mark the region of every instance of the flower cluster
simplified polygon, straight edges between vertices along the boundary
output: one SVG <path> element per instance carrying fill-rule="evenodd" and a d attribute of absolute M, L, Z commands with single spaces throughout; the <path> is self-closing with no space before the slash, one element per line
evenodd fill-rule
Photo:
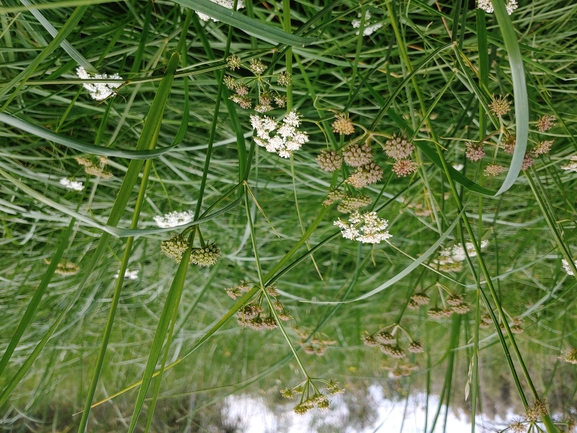
<path fill-rule="evenodd" d="M 155 216 L 154 219 L 159 228 L 172 228 L 183 225 L 187 224 L 193 220 L 194 215 L 194 211 L 187 211 L 179 212 L 175 211 L 164 215 L 165 216 Z"/>
<path fill-rule="evenodd" d="M 476 162 L 482 159 L 485 155 L 485 151 L 481 142 L 474 142 L 476 143 L 467 142 L 466 145 L 465 156 L 472 162 Z"/>
<path fill-rule="evenodd" d="M 353 125 L 351 121 L 346 114 L 342 113 L 337 113 L 335 116 L 335 120 L 332 124 L 333 130 L 334 133 L 338 133 L 340 135 L 349 135 L 353 134 L 355 130 Z"/>
<path fill-rule="evenodd" d="M 357 211 L 351 213 L 347 222 L 339 219 L 333 223 L 340 228 L 342 236 L 347 239 L 354 240 L 364 243 L 378 244 L 382 241 L 386 241 L 392 237 L 387 230 L 388 225 L 388 221 L 378 217 L 376 212 L 368 212 L 361 214 Z"/>
<path fill-rule="evenodd" d="M 552 127 L 556 126 L 556 118 L 555 116 L 547 115 L 542 115 L 537 121 L 537 126 L 540 133 L 544 132 L 552 128 Z"/>
<path fill-rule="evenodd" d="M 402 377 L 406 377 L 411 375 L 413 371 L 417 370 L 418 366 L 413 364 L 407 363 L 400 363 L 397 361 L 393 367 L 385 366 L 382 368 L 389 370 L 388 377 L 391 379 L 401 379 Z"/>
<path fill-rule="evenodd" d="M 253 138 L 259 146 L 264 147 L 268 152 L 277 153 L 280 157 L 288 158 L 292 155 L 293 151 L 300 149 L 302 145 L 309 141 L 307 133 L 297 130 L 301 123 L 299 114 L 294 110 L 284 116 L 281 123 L 267 116 L 250 115 L 252 128 L 256 130 L 257 136 Z"/>
<path fill-rule="evenodd" d="M 229 9 L 233 9 L 234 5 L 234 0 L 211 0 L 212 2 Z M 218 22 L 219 20 L 197 11 L 198 12 L 196 12 L 200 19 L 204 21 L 208 21 L 211 20 L 215 22 Z M 240 9 L 244 8 L 244 1 L 242 0 L 237 0 L 237 10 Z"/>
<path fill-rule="evenodd" d="M 439 270 L 446 271 L 459 272 L 462 268 L 461 262 L 466 261 L 466 254 L 470 257 L 476 257 L 476 252 L 472 243 L 466 242 L 464 247 L 460 243 L 455 245 L 452 247 L 441 250 L 438 258 L 432 262 L 439 267 Z M 482 240 L 479 248 L 485 248 L 488 244 L 488 240 Z"/>
<path fill-rule="evenodd" d="M 417 163 L 410 159 L 410 157 L 416 147 L 404 136 L 393 134 L 393 136 L 389 139 L 386 142 L 382 147 L 388 157 L 394 159 L 393 172 L 399 177 L 404 177 L 416 172 L 418 168 Z"/>
<path fill-rule="evenodd" d="M 333 172 L 340 169 L 342 165 L 343 158 L 338 152 L 334 150 L 328 151 L 322 150 L 316 159 L 317 162 L 323 171 L 328 172 Z"/>
<path fill-rule="evenodd" d="M 194 264 L 200 267 L 205 267 L 214 265 L 220 256 L 220 250 L 215 243 L 211 243 L 200 247 L 201 248 L 192 248 L 189 260 L 189 264 Z M 191 247 L 190 242 L 180 234 L 178 234 L 165 241 L 161 241 L 160 249 L 166 256 L 174 259 L 176 263 L 180 263 L 186 250 Z"/>
<path fill-rule="evenodd" d="M 571 348 L 563 352 L 563 360 L 566 362 L 573 364 L 577 364 L 577 349 L 573 347 L 571 347 Z"/>
<path fill-rule="evenodd" d="M 484 173 L 485 176 L 497 176 L 507 170 L 506 168 L 500 165 L 494 164 L 490 164 L 485 168 Z"/>
<path fill-rule="evenodd" d="M 124 275 L 124 279 L 127 280 L 137 280 L 138 278 L 139 270 L 134 270 L 126 269 Z M 114 274 L 114 278 L 118 278 L 119 277 L 119 273 Z"/>
<path fill-rule="evenodd" d="M 406 351 L 413 353 L 420 353 L 424 350 L 421 344 L 410 335 L 400 324 L 397 323 L 380 329 L 372 334 L 366 331 L 364 331 L 361 339 L 366 346 L 373 347 L 378 347 L 381 352 L 395 359 L 402 359 L 406 357 Z M 399 344 L 400 338 L 398 331 L 402 331 L 402 334 L 410 341 L 405 350 Z"/>
<path fill-rule="evenodd" d="M 371 22 L 371 15 L 369 11 L 365 11 L 364 20 L 363 36 L 369 36 L 377 30 L 381 28 L 383 24 L 378 22 Z M 352 24 L 353 28 L 359 29 L 361 24 L 361 20 L 359 20 L 362 16 L 359 12 L 358 19 L 353 20 L 351 24 Z M 359 35 L 359 31 L 357 31 L 355 35 Z"/>
<path fill-rule="evenodd" d="M 494 11 L 493 4 L 492 6 L 491 0 L 478 0 L 478 8 L 483 10 L 488 13 L 493 13 Z M 506 7 L 507 12 L 510 16 L 518 7 L 518 5 L 516 1 L 517 0 L 508 0 Z"/>
<path fill-rule="evenodd" d="M 78 265 L 68 260 L 62 259 L 58 264 L 54 272 L 60 275 L 67 276 L 74 275 L 79 272 L 80 268 Z M 44 259 L 44 262 L 50 266 L 51 261 L 47 259 Z"/>
<path fill-rule="evenodd" d="M 562 265 L 566 273 L 571 276 L 574 276 L 574 273 L 570 266 L 568 261 L 565 259 L 562 260 Z M 573 262 L 577 268 L 577 260 Z"/>
<path fill-rule="evenodd" d="M 78 181 L 76 181 L 66 178 L 61 178 L 59 182 L 60 184 L 61 185 L 67 189 L 73 190 L 76 191 L 83 191 L 84 187 L 82 182 Z"/>
<path fill-rule="evenodd" d="M 501 95 L 496 98 L 493 94 L 492 98 L 492 102 L 488 105 L 490 110 L 494 115 L 501 117 L 507 114 L 510 110 L 510 104 L 508 100 Z"/>
<path fill-rule="evenodd" d="M 280 391 L 281 394 L 284 398 L 291 399 L 297 395 L 301 395 L 299 403 L 294 409 L 296 414 L 303 415 L 316 407 L 317 409 L 325 410 L 329 408 L 330 404 L 328 396 L 343 393 L 345 390 L 340 388 L 338 383 L 334 380 L 329 380 L 315 379 L 316 381 L 321 382 L 325 385 L 325 392 L 321 391 L 317 385 L 313 381 L 313 379 L 308 378 L 293 388 L 287 388 Z"/>
<path fill-rule="evenodd" d="M 314 354 L 318 356 L 322 356 L 326 351 L 328 346 L 336 344 L 336 341 L 329 338 L 326 334 L 320 333 L 315 333 L 311 336 L 309 330 L 303 329 L 299 329 L 295 328 L 295 330 L 300 339 L 299 344 L 303 349 L 306 354 Z"/>
<path fill-rule="evenodd" d="M 92 98 L 98 101 L 101 101 L 116 93 L 114 90 L 121 86 L 122 82 L 103 82 L 101 83 L 83 83 L 84 88 L 89 91 Z M 78 77 L 85 80 L 106 80 L 110 79 L 115 80 L 122 80 L 122 77 L 116 73 L 110 76 L 106 74 L 97 74 L 92 76 L 82 67 L 78 67 L 76 70 Z"/>
<path fill-rule="evenodd" d="M 282 302 L 277 299 L 279 295 L 275 286 L 272 285 L 260 290 L 259 293 L 253 301 L 247 303 L 241 307 L 237 313 L 237 321 L 239 325 L 258 331 L 263 330 L 270 330 L 275 329 L 278 325 L 276 317 L 282 321 L 287 321 L 292 319 Z M 251 290 L 256 285 L 241 281 L 241 283 L 235 287 L 226 289 L 227 294 L 234 299 Z M 271 300 L 272 309 L 274 309 L 274 313 L 272 312 L 267 299 Z"/>
<path fill-rule="evenodd" d="M 573 172 L 577 172 L 577 155 L 574 155 L 570 157 L 570 163 L 561 167 L 563 170 Z"/>
<path fill-rule="evenodd" d="M 427 305 L 430 301 L 430 297 L 424 292 L 418 292 L 414 294 L 413 294 L 410 299 L 408 304 L 408 308 L 414 310 L 418 309 L 422 306 Z"/>
<path fill-rule="evenodd" d="M 337 210 L 342 213 L 350 213 L 364 207 L 368 206 L 371 202 L 371 198 L 365 195 L 360 195 L 346 194 L 342 199 L 338 206 L 337 205 Z"/>
<path fill-rule="evenodd" d="M 243 77 L 235 78 L 227 74 L 223 80 L 228 89 L 235 92 L 228 98 L 245 110 L 253 107 L 253 100 L 251 96 L 255 87 L 257 90 L 257 98 L 258 102 L 253 109 L 261 114 L 274 109 L 273 104 L 280 108 L 286 107 L 286 97 L 278 92 L 263 75 L 267 68 L 263 62 L 259 59 L 252 58 L 247 67 L 243 64 L 241 58 L 235 55 L 227 57 L 227 67 L 233 71 L 242 67 L 253 73 L 252 77 Z M 286 72 L 280 72 L 276 78 L 278 86 L 285 87 L 291 84 L 292 78 L 291 74 Z"/>
<path fill-rule="evenodd" d="M 108 160 L 102 156 L 98 158 L 90 157 L 74 157 L 78 164 L 84 166 L 84 170 L 87 174 L 100 177 L 104 179 L 108 179 L 112 177 L 112 173 L 103 168 L 108 164 Z"/>

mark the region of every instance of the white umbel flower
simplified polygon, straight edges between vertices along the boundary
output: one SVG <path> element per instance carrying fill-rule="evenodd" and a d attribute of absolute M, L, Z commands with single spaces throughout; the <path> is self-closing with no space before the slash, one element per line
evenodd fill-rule
<path fill-rule="evenodd" d="M 156 224 L 161 228 L 171 228 L 183 225 L 191 222 L 194 216 L 194 212 L 190 211 L 179 212 L 171 212 L 163 216 L 158 216 L 154 217 Z"/>
<path fill-rule="evenodd" d="M 256 137 L 253 138 L 258 145 L 265 148 L 268 152 L 275 153 L 284 158 L 289 158 L 293 152 L 300 149 L 302 145 L 308 142 L 309 138 L 307 132 L 297 130 L 301 122 L 301 116 L 294 110 L 289 113 L 279 122 L 267 116 L 250 115 L 251 126 L 256 130 Z"/>
<path fill-rule="evenodd" d="M 577 155 L 573 155 L 575 156 L 571 156 L 570 161 L 572 161 L 568 164 L 561 167 L 563 170 L 571 172 L 577 172 Z"/>
<path fill-rule="evenodd" d="M 340 228 L 342 236 L 347 239 L 354 240 L 364 243 L 378 244 L 382 241 L 386 241 L 393 236 L 386 230 L 388 227 L 388 221 L 378 217 L 376 212 L 368 212 L 361 214 L 356 210 L 350 214 L 348 221 L 344 221 L 339 218 L 334 224 Z"/>
<path fill-rule="evenodd" d="M 82 182 L 78 181 L 71 180 L 67 178 L 63 178 L 59 181 L 60 185 L 61 185 L 68 189 L 76 191 L 81 191 L 85 188 L 84 187 Z"/>
<path fill-rule="evenodd" d="M 124 278 L 126 280 L 137 280 L 138 278 L 139 270 L 135 270 L 131 271 L 130 269 L 126 269 L 125 271 Z M 120 273 L 116 273 L 114 277 L 114 278 L 118 278 L 119 274 Z"/>
<path fill-rule="evenodd" d="M 368 9 L 365 13 L 365 18 L 363 32 L 363 36 L 369 36 L 377 30 L 382 27 L 382 23 L 371 23 L 370 19 L 371 15 Z M 359 19 L 356 19 L 351 22 L 353 28 L 360 28 L 361 20 Z M 358 17 L 360 18 L 361 14 L 359 12 Z M 360 32 L 356 32 L 357 36 Z"/>
<path fill-rule="evenodd" d="M 571 276 L 574 276 L 574 274 L 567 260 L 563 259 L 562 262 L 563 267 L 566 273 Z M 577 265 L 577 261 L 575 261 L 574 263 L 576 267 Z"/>
<path fill-rule="evenodd" d="M 123 83 L 117 82 L 107 82 L 103 83 L 83 83 L 84 88 L 90 92 L 92 98 L 98 101 L 104 100 L 115 93 L 115 89 L 119 87 Z M 86 80 L 104 80 L 109 79 L 118 80 L 122 80 L 122 77 L 116 73 L 110 76 L 106 74 L 98 74 L 91 76 L 81 65 L 76 71 L 79 78 Z"/>
<path fill-rule="evenodd" d="M 483 10 L 488 13 L 493 13 L 494 11 L 493 4 L 492 6 L 491 0 L 478 0 L 478 8 Z M 516 0 L 509 0 L 506 5 L 506 9 L 508 14 L 511 15 L 518 7 Z M 503 1 L 501 0 L 496 0 L 499 1 Z"/>

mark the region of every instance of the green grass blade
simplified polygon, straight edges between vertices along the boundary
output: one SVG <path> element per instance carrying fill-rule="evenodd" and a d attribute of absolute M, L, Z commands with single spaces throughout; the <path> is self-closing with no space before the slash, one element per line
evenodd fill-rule
<path fill-rule="evenodd" d="M 0 121 L 29 133 L 40 138 L 80 151 L 88 154 L 141 160 L 151 159 L 169 152 L 178 144 L 178 142 L 164 149 L 152 150 L 122 150 L 103 147 L 86 143 L 73 139 L 68 138 L 44 128 L 34 125 L 10 114 L 0 113 Z"/>
<path fill-rule="evenodd" d="M 527 144 L 529 128 L 529 104 L 523 62 L 514 26 L 506 10 L 504 2 L 494 0 L 493 4 L 497 20 L 505 45 L 508 54 L 514 91 L 514 101 L 516 121 L 516 141 L 514 154 L 506 177 L 502 185 L 495 195 L 499 195 L 510 189 L 519 175 L 525 154 Z"/>
<path fill-rule="evenodd" d="M 24 332 L 32 321 L 35 312 L 51 281 L 57 267 L 67 246 L 75 223 L 75 219 L 71 219 L 68 228 L 62 232 L 57 250 L 51 258 L 51 262 L 43 277 L 41 282 L 29 303 L 23 316 L 0 361 L 0 378 Z"/>
<path fill-rule="evenodd" d="M 314 39 L 306 38 L 289 33 L 255 19 L 246 16 L 238 12 L 226 8 L 208 0 L 174 0 L 174 2 L 191 9 L 207 15 L 233 27 L 241 30 L 257 38 L 271 43 L 295 46 L 304 46 L 314 41 Z"/>

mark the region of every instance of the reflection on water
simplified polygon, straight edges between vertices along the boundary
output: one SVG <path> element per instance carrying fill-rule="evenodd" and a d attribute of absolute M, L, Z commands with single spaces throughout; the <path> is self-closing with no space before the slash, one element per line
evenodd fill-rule
<path fill-rule="evenodd" d="M 381 387 L 377 385 L 370 385 L 365 401 L 340 395 L 333 399 L 331 408 L 326 411 L 313 411 L 303 415 L 297 415 L 292 411 L 294 404 L 280 404 L 274 408 L 267 406 L 264 398 L 246 395 L 238 396 L 231 396 L 226 399 L 226 415 L 231 431 L 250 433 L 324 433 L 335 432 L 358 433 L 390 433 L 394 432 L 413 433 L 430 432 L 434 425 L 433 432 L 460 433 L 472 431 L 469 418 L 462 409 L 449 409 L 443 404 L 439 409 L 439 396 L 429 396 L 428 407 L 426 394 L 420 393 L 403 400 L 393 401 L 385 398 Z M 498 416 L 492 420 L 484 415 L 476 416 L 476 432 L 497 431 L 505 428 L 509 422 L 517 417 L 510 411 L 504 420 Z M 438 420 L 434 421 L 436 413 L 439 412 Z"/>

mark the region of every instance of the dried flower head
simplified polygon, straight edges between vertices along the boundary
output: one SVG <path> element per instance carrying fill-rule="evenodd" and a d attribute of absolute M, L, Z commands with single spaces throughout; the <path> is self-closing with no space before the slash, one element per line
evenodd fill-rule
<path fill-rule="evenodd" d="M 506 137 L 505 142 L 503 149 L 506 154 L 513 154 L 515 149 L 516 141 L 516 136 L 514 135 L 510 135 Z"/>
<path fill-rule="evenodd" d="M 344 160 L 346 164 L 352 167 L 360 167 L 371 163 L 373 157 L 369 143 L 364 143 L 362 146 L 355 144 L 346 148 L 342 153 Z"/>
<path fill-rule="evenodd" d="M 491 164 L 486 167 L 484 171 L 484 175 L 487 176 L 497 176 L 507 170 L 506 169 L 506 168 L 500 165 L 495 164 Z"/>
<path fill-rule="evenodd" d="M 343 158 L 337 151 L 333 150 L 328 151 L 322 150 L 320 156 L 319 154 L 316 160 L 323 171 L 328 172 L 332 172 L 340 169 L 342 165 Z"/>
<path fill-rule="evenodd" d="M 386 331 L 382 331 L 377 333 L 374 337 L 378 343 L 385 345 L 391 345 L 395 343 L 396 341 L 395 337 L 390 332 Z"/>
<path fill-rule="evenodd" d="M 112 177 L 112 173 L 104 169 L 103 166 L 107 164 L 107 160 L 104 158 L 100 158 L 96 163 L 92 158 L 78 157 L 74 157 L 78 164 L 84 166 L 84 170 L 87 174 L 100 177 L 104 179 L 108 179 Z"/>
<path fill-rule="evenodd" d="M 510 104 L 508 100 L 501 95 L 496 98 L 493 94 L 492 101 L 489 105 L 490 111 L 495 115 L 500 117 L 506 115 L 510 110 Z"/>
<path fill-rule="evenodd" d="M 373 162 L 371 162 L 368 164 L 360 167 L 345 180 L 345 184 L 346 183 L 358 189 L 365 187 L 365 186 L 377 183 L 382 179 L 383 173 L 382 168 Z"/>
<path fill-rule="evenodd" d="M 403 137 L 394 134 L 391 139 L 387 140 L 384 146 L 382 146 L 387 156 L 394 159 L 404 159 L 409 157 L 415 148 L 413 144 L 403 136 Z"/>
<path fill-rule="evenodd" d="M 481 160 L 485 155 L 485 151 L 483 147 L 482 143 L 475 143 L 467 142 L 466 145 L 466 149 L 465 154 L 468 159 L 473 162 L 475 162 Z"/>
<path fill-rule="evenodd" d="M 410 159 L 400 159 L 395 162 L 393 166 L 392 171 L 399 177 L 405 177 L 418 171 L 418 164 Z"/>
<path fill-rule="evenodd" d="M 542 115 L 537 121 L 537 126 L 540 133 L 544 132 L 552 128 L 552 127 L 556 126 L 556 118 L 555 116 L 547 115 Z"/>
<path fill-rule="evenodd" d="M 79 272 L 80 268 L 78 265 L 68 260 L 62 259 L 57 265 L 56 269 L 53 271 L 57 274 L 65 276 L 70 276 L 75 274 Z M 44 259 L 44 261 L 48 266 L 52 262 L 48 259 Z"/>
<path fill-rule="evenodd" d="M 524 157 L 523 164 L 522 162 L 521 170 L 526 170 L 533 165 L 534 161 L 534 160 L 530 155 L 526 154 Z"/>
<path fill-rule="evenodd" d="M 532 154 L 534 156 L 540 156 L 549 153 L 550 150 L 554 142 L 554 140 L 546 140 L 542 141 L 533 149 Z"/>
<path fill-rule="evenodd" d="M 353 134 L 355 130 L 353 125 L 351 121 L 346 114 L 340 113 L 335 115 L 335 119 L 332 124 L 333 132 L 342 135 L 349 135 Z"/>

